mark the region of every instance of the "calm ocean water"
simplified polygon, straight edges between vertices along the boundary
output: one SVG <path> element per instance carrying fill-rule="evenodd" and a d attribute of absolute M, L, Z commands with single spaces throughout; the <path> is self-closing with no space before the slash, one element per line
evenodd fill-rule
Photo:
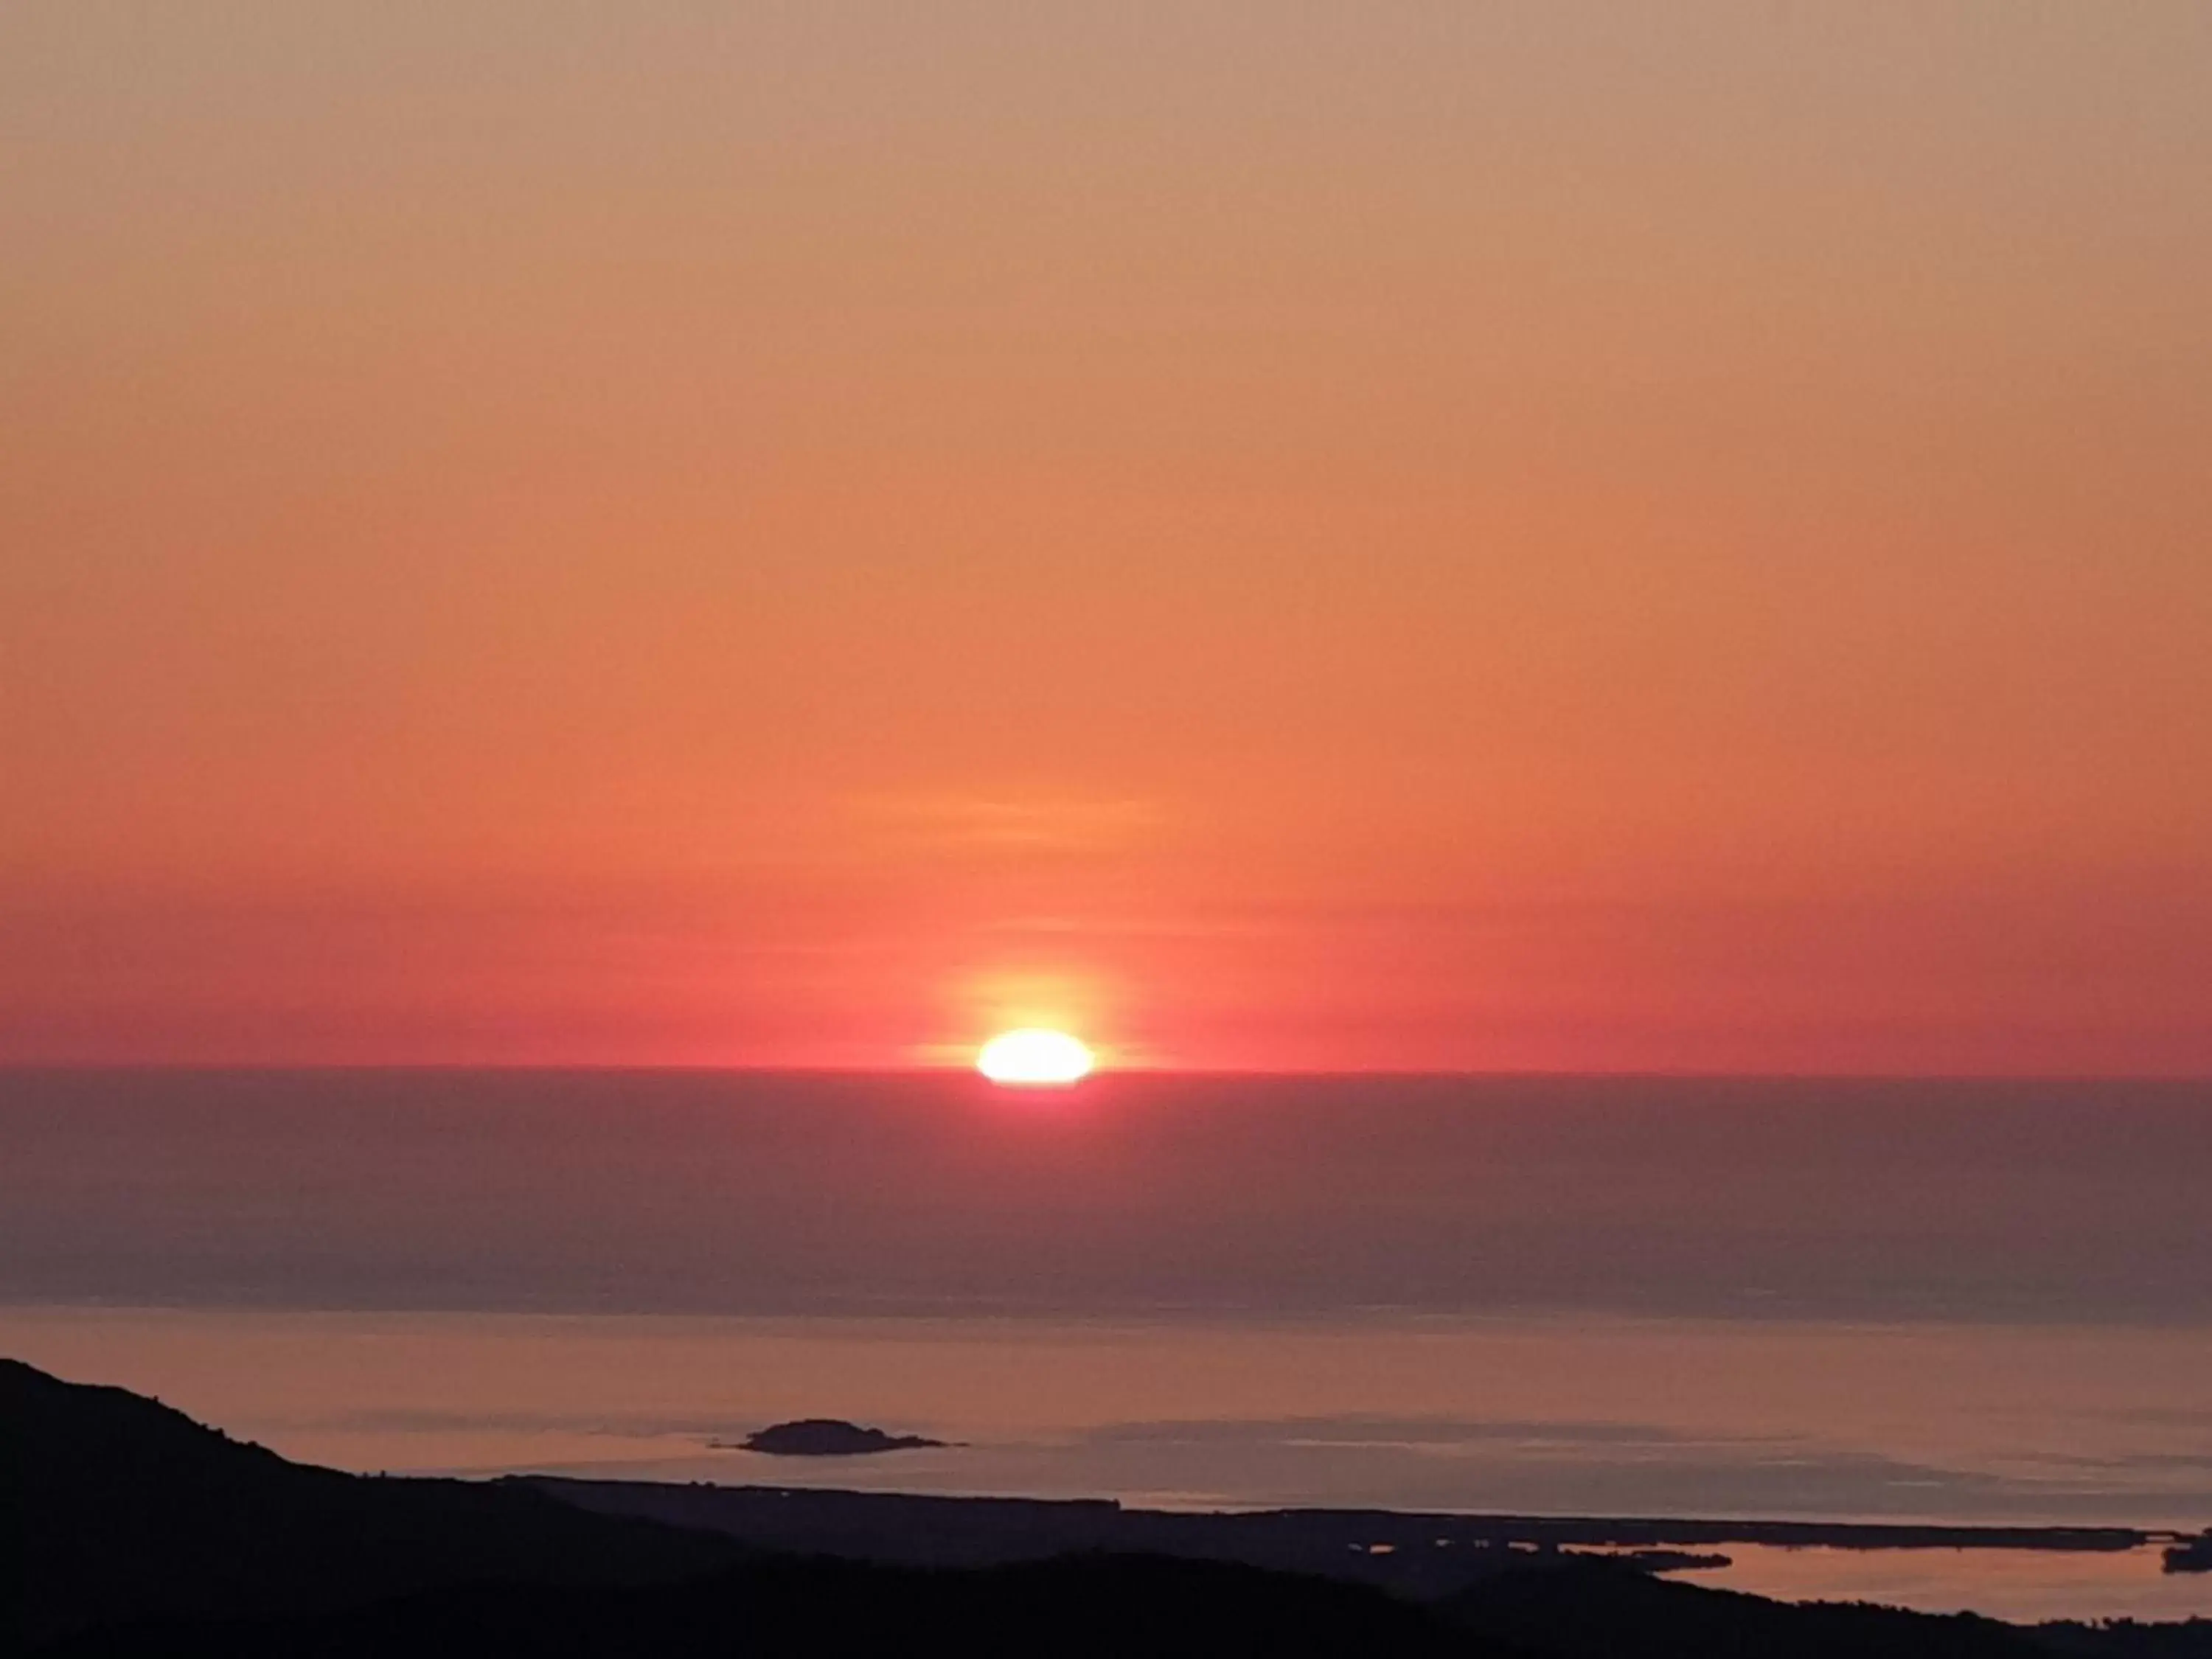
<path fill-rule="evenodd" d="M 0 1349 L 77 1377 L 137 1387 L 290 1454 L 361 1468 L 579 1472 L 975 1491 L 1096 1493 L 1175 1504 L 1334 1503 L 1531 1511 L 2212 1523 L 2212 1085 L 1117 1077 L 1060 1095 L 1004 1094 L 966 1078 L 580 1073 L 0 1073 Z M 2149 1559 L 1744 1551 L 1725 1583 L 2025 1613 L 2212 1613 L 2212 1579 L 2161 1577 Z M 851 1416 L 962 1443 L 825 1471 L 715 1448 L 760 1423 L 805 1413 Z"/>

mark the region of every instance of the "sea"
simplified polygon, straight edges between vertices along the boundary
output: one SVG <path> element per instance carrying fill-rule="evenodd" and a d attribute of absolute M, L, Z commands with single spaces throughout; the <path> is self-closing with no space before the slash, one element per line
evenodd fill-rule
<path fill-rule="evenodd" d="M 1565 1515 L 2212 1527 L 2212 1082 L 1104 1074 L 1069 1091 L 1007 1091 L 957 1073 L 63 1070 L 0 1072 L 0 1351 L 71 1378 L 135 1389 L 289 1456 L 365 1472 L 575 1475 L 1113 1498 L 1178 1509 L 1328 1505 Z M 2163 1574 L 2155 1547 L 2113 1554 L 1731 1547 L 1698 1581 L 1796 1597 L 1862 1598 L 2017 1618 L 2212 1617 L 2212 1576 Z M 859 1460 L 778 1460 L 738 1448 L 752 1429 L 793 1417 L 841 1417 L 949 1443 Z"/>

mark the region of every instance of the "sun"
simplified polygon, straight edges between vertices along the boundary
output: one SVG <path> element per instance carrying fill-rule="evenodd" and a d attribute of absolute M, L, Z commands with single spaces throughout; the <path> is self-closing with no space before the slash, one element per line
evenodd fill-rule
<path fill-rule="evenodd" d="M 1058 1030 L 1031 1028 L 1011 1030 L 994 1036 L 983 1045 L 976 1059 L 977 1069 L 994 1084 L 1010 1086 L 1039 1087 L 1067 1086 L 1078 1082 L 1093 1070 L 1097 1061 L 1091 1050 L 1077 1038 Z"/>

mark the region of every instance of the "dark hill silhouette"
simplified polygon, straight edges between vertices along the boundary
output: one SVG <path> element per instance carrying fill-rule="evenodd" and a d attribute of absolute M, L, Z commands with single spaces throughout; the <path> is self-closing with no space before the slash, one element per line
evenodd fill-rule
<path fill-rule="evenodd" d="M 450 1480 L 379 1480 L 292 1463 L 259 1446 L 235 1441 L 156 1402 L 122 1389 L 66 1383 L 18 1362 L 0 1359 L 0 1522 L 9 1535 L 0 1556 L 0 1647 L 99 1618 L 274 1613 L 347 1604 L 475 1580 L 635 1584 L 692 1576 L 732 1561 L 744 1552 L 735 1542 L 636 1519 L 592 1516 L 523 1488 Z"/>
<path fill-rule="evenodd" d="M 52 1653 L 52 1659 L 481 1659 L 511 1655 L 544 1659 L 719 1659 L 923 1654 L 1093 1659 L 1540 1659 L 1455 1631 L 1428 1610 L 1355 1586 L 1229 1565 L 1095 1555 L 981 1571 L 938 1571 L 807 1558 L 764 1562 L 685 1584 L 650 1589 L 458 1589 L 344 1613 L 252 1626 L 152 1627 L 94 1632 Z"/>
<path fill-rule="evenodd" d="M 2057 1654 L 2084 1656 L 2084 1659 L 2206 1659 L 2212 1655 L 2212 1620 L 2199 1617 L 2177 1622 L 2146 1623 L 2127 1619 L 2088 1624 L 2074 1620 L 2037 1626 L 2035 1634 L 2047 1650 Z"/>
<path fill-rule="evenodd" d="M 2016 1627 L 1972 1616 L 1942 1617 L 1863 1604 L 1796 1604 L 1667 1581 L 1608 1563 L 1571 1559 L 1549 1568 L 1534 1568 L 1486 1580 L 1446 1600 L 1440 1609 L 1462 1627 L 1502 1644 L 1523 1644 L 1564 1659 L 1867 1659 L 1874 1656 L 1917 1656 L 1923 1659 L 2022 1659 L 2048 1652 L 2032 1635 Z"/>

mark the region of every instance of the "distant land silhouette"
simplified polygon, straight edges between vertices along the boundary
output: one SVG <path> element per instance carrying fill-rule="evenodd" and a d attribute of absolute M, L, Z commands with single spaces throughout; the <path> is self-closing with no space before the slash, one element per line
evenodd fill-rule
<path fill-rule="evenodd" d="M 2172 1573 L 2197 1573 L 2212 1572 L 2212 1529 L 2208 1529 L 2197 1539 L 2170 1547 L 2164 1553 L 2165 1571 Z"/>
<path fill-rule="evenodd" d="M 1215 1559 L 1349 1579 L 1421 1598 L 1439 1597 L 1498 1571 L 1600 1553 L 1613 1564 L 1655 1572 L 1728 1565 L 1717 1549 L 1736 1544 L 1857 1550 L 1963 1548 L 2103 1553 L 2136 1550 L 2172 1535 L 2121 1527 L 2032 1527 L 1536 1516 L 1328 1509 L 1215 1512 L 1146 1510 L 1109 1499 L 972 1498 L 811 1488 L 514 1476 L 498 1483 L 526 1486 L 598 1512 L 720 1533 L 753 1547 L 936 1568 L 996 1566 L 1088 1551 Z"/>
<path fill-rule="evenodd" d="M 781 1423 L 756 1431 L 731 1448 L 781 1456 L 841 1456 L 866 1455 L 903 1449 L 945 1447 L 948 1443 L 920 1436 L 894 1436 L 884 1431 L 840 1419 L 809 1419 Z"/>
<path fill-rule="evenodd" d="M 766 1550 L 722 1532 L 599 1512 L 563 1500 L 575 1483 L 367 1478 L 293 1463 L 122 1389 L 70 1384 L 15 1361 L 0 1361 L 0 1649 L 64 1659 L 137 1659 L 222 1654 L 227 1659 L 423 1659 L 513 1654 L 569 1659 L 955 1652 L 965 1655 L 1359 1656 L 1361 1659 L 1729 1659 L 1756 1655 L 1826 1659 L 2208 1658 L 2212 1624 L 2013 1626 L 1972 1616 L 1938 1617 L 1869 1606 L 1798 1606 L 1668 1582 L 1618 1561 L 1500 1548 L 1449 1593 L 1421 1596 L 1240 1561 L 1093 1550 L 984 1567 L 955 1568 Z M 908 1524 L 929 1524 L 949 1510 L 908 1509 Z M 1030 1511 L 979 1499 L 1000 1521 Z"/>

